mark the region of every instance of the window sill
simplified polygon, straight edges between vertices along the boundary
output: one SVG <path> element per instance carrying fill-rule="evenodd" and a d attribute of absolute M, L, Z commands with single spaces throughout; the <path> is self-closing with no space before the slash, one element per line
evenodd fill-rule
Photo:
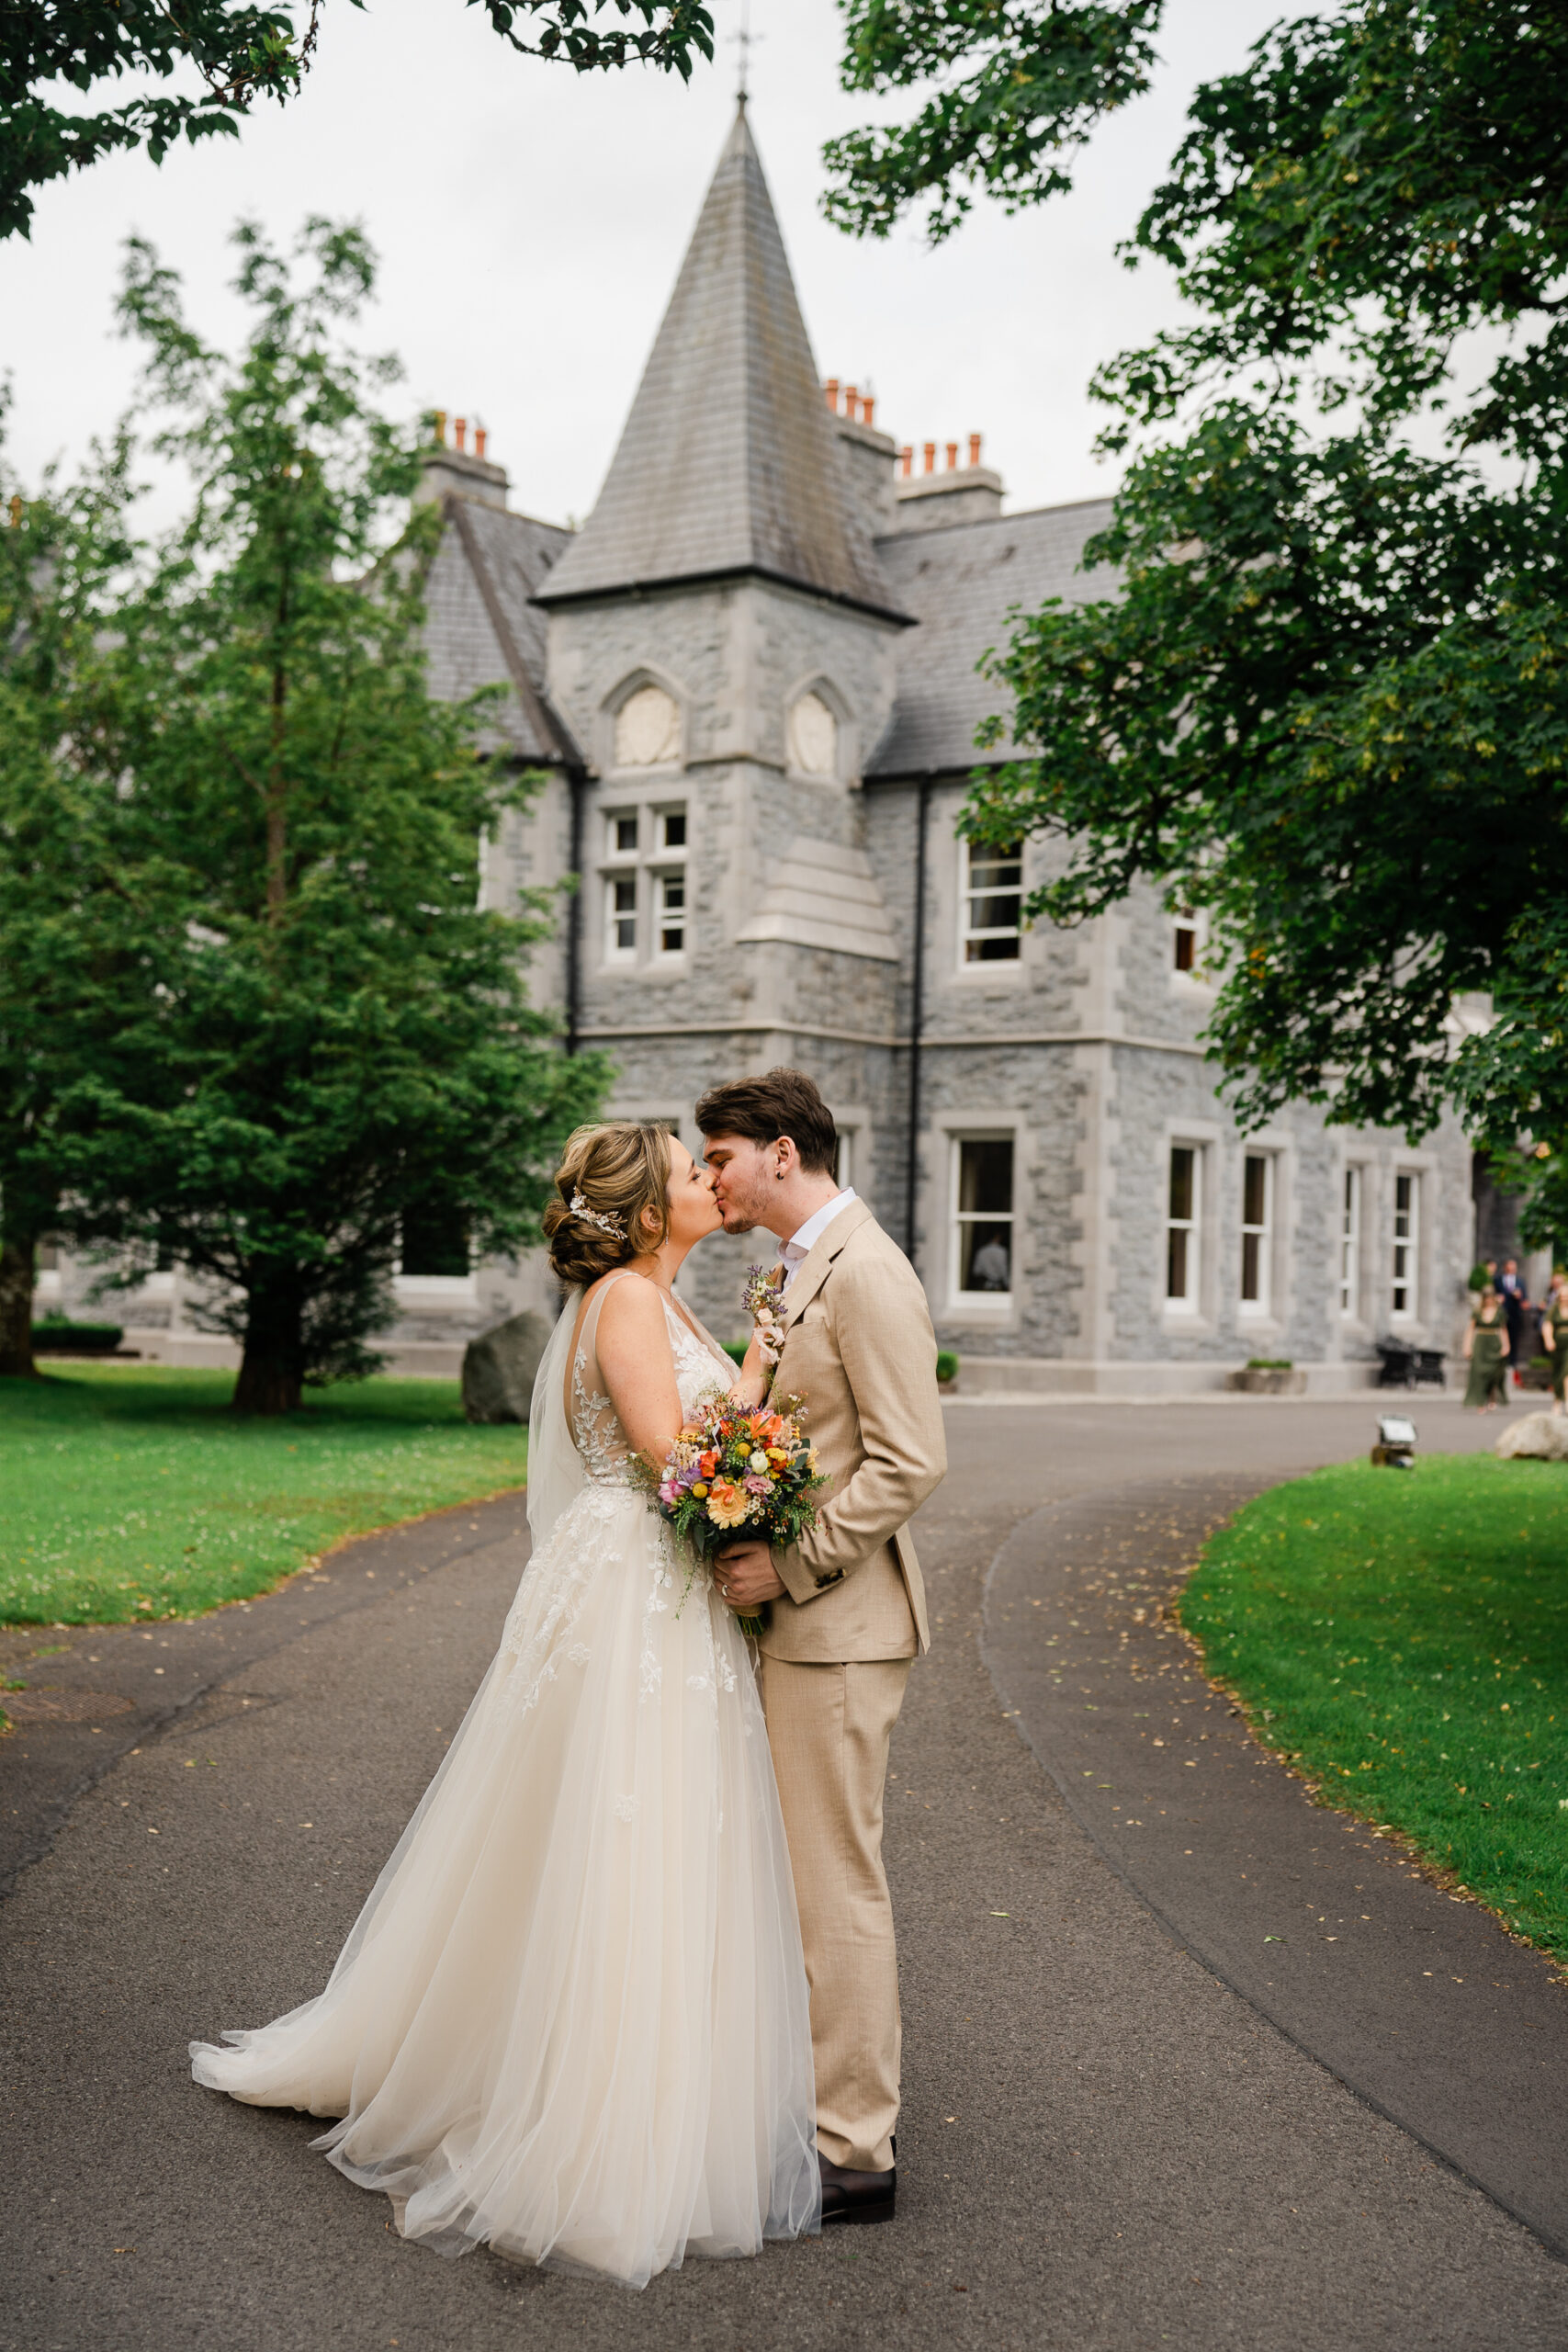
<path fill-rule="evenodd" d="M 477 1279 L 472 1273 L 463 1276 L 406 1275 L 400 1273 L 393 1277 L 394 1296 L 399 1300 L 412 1305 L 417 1303 L 466 1305 L 478 1303 Z"/>

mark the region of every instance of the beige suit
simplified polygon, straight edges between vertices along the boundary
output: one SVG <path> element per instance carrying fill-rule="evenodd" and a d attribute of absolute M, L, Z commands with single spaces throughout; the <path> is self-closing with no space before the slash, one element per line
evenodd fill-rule
<path fill-rule="evenodd" d="M 946 1473 L 945 1439 L 935 1378 L 935 1343 L 923 1292 L 912 1267 L 858 1200 L 833 1217 L 799 1267 L 784 1301 L 785 1334 L 773 1394 L 802 1396 L 827 1487 L 815 1529 L 797 1549 L 774 1555 L 788 1597 L 773 1600 L 762 1641 L 762 1693 L 794 1871 L 811 1999 L 819 2147 L 831 2161 L 858 2169 L 886 2170 L 898 2111 L 899 2023 L 893 1917 L 880 1853 L 888 1747 L 913 1657 L 930 1644 L 923 1585 L 907 1521 Z"/>

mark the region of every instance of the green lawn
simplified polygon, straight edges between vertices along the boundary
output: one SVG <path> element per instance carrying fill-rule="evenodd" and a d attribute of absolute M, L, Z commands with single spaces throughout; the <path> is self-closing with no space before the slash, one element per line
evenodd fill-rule
<path fill-rule="evenodd" d="M 520 1486 L 525 1477 L 526 1431 L 517 1427 L 471 1427 L 464 1422 L 456 1382 L 379 1379 L 312 1392 L 301 1411 L 274 1421 L 236 1420 L 226 1409 L 233 1375 L 201 1372 L 54 1365 L 42 1381 L 0 1380 L 0 1622 L 77 1623 L 192 1614 L 265 1590 L 343 1538 Z"/>
<path fill-rule="evenodd" d="M 1359 1463 L 1319 1472 L 1262 1496 L 1210 1542 L 1180 1606 L 1183 1622 L 1203 1647 L 1210 1673 L 1236 1693 L 1260 1736 L 1321 1784 L 1323 1798 L 1400 1832 L 1518 1931 L 1568 1962 L 1568 1464 L 1498 1461 L 1485 1456 L 1422 1457 L 1409 1473 Z"/>

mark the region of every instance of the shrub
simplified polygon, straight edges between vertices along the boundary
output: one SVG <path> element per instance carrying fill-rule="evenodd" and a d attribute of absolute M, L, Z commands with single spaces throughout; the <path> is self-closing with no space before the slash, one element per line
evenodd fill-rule
<path fill-rule="evenodd" d="M 73 1323 L 62 1316 L 51 1316 L 32 1326 L 32 1342 L 35 1352 L 80 1355 L 113 1354 L 123 1340 L 123 1327 L 107 1323 Z"/>
<path fill-rule="evenodd" d="M 937 1357 L 936 1371 L 939 1383 L 955 1381 L 959 1374 L 960 1359 L 956 1351 L 940 1351 Z"/>

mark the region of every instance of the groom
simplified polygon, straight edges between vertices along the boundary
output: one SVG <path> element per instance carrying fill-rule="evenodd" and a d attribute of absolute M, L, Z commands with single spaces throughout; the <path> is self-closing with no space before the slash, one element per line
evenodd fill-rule
<path fill-rule="evenodd" d="M 907 1521 L 946 1473 L 945 1440 L 935 1379 L 935 1343 L 924 1294 L 911 1265 L 853 1192 L 836 1183 L 836 1125 L 814 1082 L 801 1071 L 781 1069 L 711 1089 L 695 1107 L 727 1232 L 763 1227 L 779 1237 L 784 1338 L 775 1391 L 803 1397 L 827 1488 L 813 1532 L 788 1552 L 752 1543 L 727 1551 L 718 1568 L 722 1596 L 742 1613 L 772 1603 L 761 1644 L 761 1691 L 792 1863 L 809 1983 L 824 2222 L 884 2221 L 894 2214 L 900 2035 L 894 1928 L 880 1846 L 888 1746 L 914 1656 L 930 1645 L 923 1587 Z"/>

